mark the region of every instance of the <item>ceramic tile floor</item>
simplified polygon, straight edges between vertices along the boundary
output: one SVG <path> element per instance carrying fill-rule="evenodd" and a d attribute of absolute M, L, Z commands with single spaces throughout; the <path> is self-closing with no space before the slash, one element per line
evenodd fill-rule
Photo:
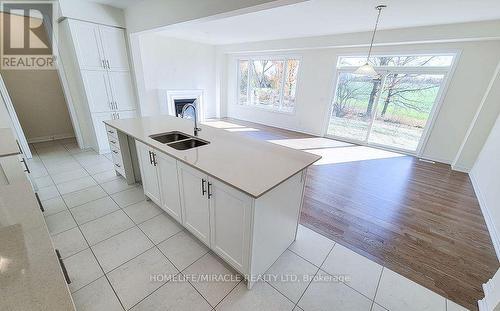
<path fill-rule="evenodd" d="M 55 246 L 60 250 L 72 282 L 69 287 L 78 310 L 296 310 L 323 310 L 364 311 L 403 310 L 456 311 L 465 309 L 386 268 L 300 225 L 297 241 L 275 262 L 261 281 L 250 292 L 234 271 L 152 202 L 146 201 L 140 185 L 131 186 L 114 173 L 110 155 L 99 155 L 92 151 L 79 150 L 74 140 L 68 139 L 32 145 L 34 156 L 29 163 L 45 209 L 45 218 Z M 229 281 L 205 282 L 195 277 L 208 274 L 234 276 Z"/>

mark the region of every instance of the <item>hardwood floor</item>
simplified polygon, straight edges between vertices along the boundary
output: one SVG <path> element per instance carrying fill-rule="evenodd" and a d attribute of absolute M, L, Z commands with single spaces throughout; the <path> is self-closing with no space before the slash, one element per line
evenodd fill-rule
<path fill-rule="evenodd" d="M 301 221 L 303 225 L 316 231 L 353 250 L 458 303 L 471 310 L 477 310 L 477 301 L 483 297 L 482 284 L 492 277 L 499 266 L 489 234 L 470 180 L 467 174 L 451 170 L 449 165 L 425 162 L 416 158 L 325 139 L 239 120 L 228 119 L 220 122 L 220 126 L 257 139 L 266 140 L 323 155 L 323 160 L 309 169 Z"/>

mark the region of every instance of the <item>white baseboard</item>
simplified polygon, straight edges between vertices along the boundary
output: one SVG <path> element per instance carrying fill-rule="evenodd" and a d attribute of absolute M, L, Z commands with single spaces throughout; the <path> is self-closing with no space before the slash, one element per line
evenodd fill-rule
<path fill-rule="evenodd" d="M 416 157 L 421 158 L 427 160 L 433 161 L 439 163 L 446 164 L 450 165 L 452 163 L 448 160 L 436 157 L 430 156 L 423 154 L 419 156 Z"/>
<path fill-rule="evenodd" d="M 477 198 L 484 218 L 495 250 L 498 259 L 500 260 L 500 239 L 490 213 L 480 189 L 474 174 L 473 170 L 469 175 L 475 192 Z"/>
<path fill-rule="evenodd" d="M 461 172 L 465 173 L 469 173 L 471 170 L 470 168 L 458 165 L 454 165 L 450 160 L 443 159 L 436 157 L 435 157 L 423 155 L 419 157 L 421 158 L 434 161 L 435 162 L 446 164 L 450 165 L 452 170 Z"/>
<path fill-rule="evenodd" d="M 30 138 L 28 139 L 28 143 L 36 143 L 50 141 L 64 139 L 69 138 L 73 138 L 75 137 L 74 133 L 68 133 L 64 134 L 60 134 L 49 136 L 43 136 Z"/>
<path fill-rule="evenodd" d="M 451 166 L 452 170 L 453 170 L 466 173 L 470 173 L 471 169 L 467 167 L 465 167 L 458 165 L 454 165 L 452 164 Z"/>

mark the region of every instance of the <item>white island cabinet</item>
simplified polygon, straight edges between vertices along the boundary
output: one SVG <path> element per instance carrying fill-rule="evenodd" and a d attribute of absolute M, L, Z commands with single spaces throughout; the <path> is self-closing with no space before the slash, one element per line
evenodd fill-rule
<path fill-rule="evenodd" d="M 180 223 L 182 223 L 181 208 L 179 193 L 179 186 L 177 176 L 177 165 L 176 160 L 166 155 L 153 151 L 155 150 L 142 143 L 137 141 L 136 146 L 141 169 L 141 175 L 144 191 L 146 196 L 158 205 Z"/>
<path fill-rule="evenodd" d="M 161 199 L 160 206 L 175 219 L 180 223 L 182 223 L 181 205 L 180 199 L 178 178 L 177 171 L 177 161 L 171 157 L 161 153 L 155 153 L 155 159 L 159 165 L 158 175 Z"/>
<path fill-rule="evenodd" d="M 105 121 L 110 131 L 116 131 L 122 159 L 132 159 L 124 162 L 126 180 L 136 180 L 140 174 L 146 196 L 157 204 L 232 267 L 246 277 L 248 289 L 262 276 L 295 239 L 304 191 L 306 168 L 320 158 L 319 156 L 240 136 L 220 129 L 203 126 L 199 138 L 210 144 L 185 150 L 179 150 L 151 138 L 152 135 L 177 131 L 189 134 L 192 129 L 192 122 L 174 117 L 162 116 L 145 118 Z"/>
<path fill-rule="evenodd" d="M 207 197 L 210 203 L 210 222 L 211 226 L 210 243 L 212 250 L 239 271 L 248 271 L 250 248 L 251 222 L 252 198 L 245 194 L 214 179 L 209 178 L 207 192 Z"/>
<path fill-rule="evenodd" d="M 207 198 L 207 176 L 203 173 L 186 165 L 180 164 L 178 168 L 179 183 L 181 202 L 183 214 L 183 225 L 200 240 L 207 245 L 210 246 L 210 237 L 209 202 Z"/>
<path fill-rule="evenodd" d="M 240 272 L 248 271 L 249 240 L 251 224 L 250 214 L 252 206 L 252 198 L 244 193 L 221 182 L 185 164 L 179 163 L 178 167 L 181 197 L 184 219 L 184 226 L 215 252 Z"/>
<path fill-rule="evenodd" d="M 137 152 L 140 165 L 142 183 L 144 192 L 146 196 L 158 205 L 161 205 L 160 192 L 157 164 L 153 161 L 154 154 L 151 148 L 139 142 L 136 143 L 137 148 Z"/>

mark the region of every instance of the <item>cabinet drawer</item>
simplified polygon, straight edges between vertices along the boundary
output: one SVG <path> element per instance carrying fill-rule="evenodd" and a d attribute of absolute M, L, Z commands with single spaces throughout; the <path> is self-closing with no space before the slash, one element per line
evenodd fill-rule
<path fill-rule="evenodd" d="M 121 167 L 123 167 L 123 161 L 120 150 L 116 150 L 116 149 L 112 147 L 111 149 L 112 153 L 112 157 L 114 165 L 115 164 L 120 164 Z"/>
<path fill-rule="evenodd" d="M 121 153 L 120 149 L 115 147 L 116 146 L 111 145 L 110 147 L 113 158 L 116 156 L 114 155 L 119 156 L 121 157 Z"/>
<path fill-rule="evenodd" d="M 113 136 L 114 138 L 118 138 L 117 131 L 117 130 L 107 125 L 106 124 L 106 129 L 108 137 L 109 136 Z"/>
<path fill-rule="evenodd" d="M 120 150 L 116 148 L 111 145 L 111 149 L 113 162 L 116 172 L 117 171 L 123 176 L 125 177 L 125 171 L 122 157 L 121 152 Z"/>
<path fill-rule="evenodd" d="M 114 166 L 115 166 L 115 170 L 118 172 L 124 177 L 126 176 L 125 173 L 125 171 L 123 167 L 123 164 L 117 163 L 115 163 Z"/>
<path fill-rule="evenodd" d="M 115 149 L 120 150 L 120 148 L 119 143 L 117 138 L 112 136 L 108 134 L 108 139 L 110 146 L 110 147 Z"/>

